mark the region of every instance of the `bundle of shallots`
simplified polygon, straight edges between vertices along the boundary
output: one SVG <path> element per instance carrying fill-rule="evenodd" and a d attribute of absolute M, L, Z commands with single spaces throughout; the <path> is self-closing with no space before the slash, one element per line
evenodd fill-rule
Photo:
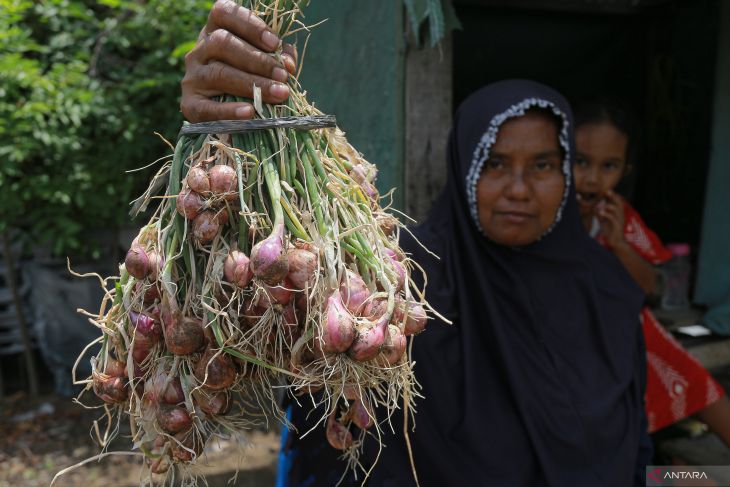
<path fill-rule="evenodd" d="M 276 396 L 281 387 L 295 400 L 324 411 L 319 427 L 326 428 L 326 437 L 356 468 L 359 449 L 366 434 L 378 437 L 394 409 L 409 406 L 417 392 L 407 349 L 408 337 L 423 331 L 427 318 L 422 295 L 409 276 L 414 266 L 397 244 L 401 223 L 384 208 L 374 184 L 377 168 L 363 159 L 337 128 L 302 129 L 284 123 L 268 129 L 237 131 L 231 134 L 197 133 L 188 126 L 177 142 L 172 160 L 164 164 L 139 202 L 144 209 L 156 197 L 154 189 L 167 180 L 167 191 L 152 218 L 135 239 L 98 315 L 88 314 L 102 332 L 100 351 L 92 361 L 93 375 L 86 383 L 106 405 L 108 415 L 129 418 L 135 447 L 145 454 L 152 472 L 160 473 L 195 463 L 211 439 L 243 435 L 253 425 L 271 419 L 286 421 Z M 262 18 L 284 39 L 294 29 L 303 0 L 249 0 L 244 4 Z M 306 101 L 298 82 L 292 76 L 288 103 L 277 106 L 256 103 L 259 120 L 323 116 Z"/>

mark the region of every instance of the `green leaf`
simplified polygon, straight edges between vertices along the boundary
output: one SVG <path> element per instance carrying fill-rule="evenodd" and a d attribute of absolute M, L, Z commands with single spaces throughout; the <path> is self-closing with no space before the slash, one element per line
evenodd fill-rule
<path fill-rule="evenodd" d="M 178 45 L 172 52 L 171 55 L 174 58 L 181 59 L 190 51 L 195 47 L 196 40 L 191 40 Z"/>

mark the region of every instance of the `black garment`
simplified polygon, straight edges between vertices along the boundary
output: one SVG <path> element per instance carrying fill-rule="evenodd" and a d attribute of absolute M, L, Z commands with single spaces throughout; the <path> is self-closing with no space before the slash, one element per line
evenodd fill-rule
<path fill-rule="evenodd" d="M 638 485 L 650 449 L 644 418 L 645 353 L 638 318 L 643 295 L 615 257 L 598 246 L 582 229 L 570 175 L 574 153 L 571 110 L 564 98 L 550 88 L 530 81 L 515 80 L 493 84 L 473 94 L 459 108 L 449 140 L 447 185 L 424 224 L 413 231 L 422 244 L 440 256 L 440 261 L 426 252 L 408 235 L 400 243 L 426 271 L 428 276 L 427 300 L 454 325 L 431 321 L 426 331 L 414 340 L 413 355 L 416 376 L 423 387 L 424 400 L 417 401 L 416 430 L 409 435 L 421 486 L 597 486 L 614 487 Z M 521 248 L 508 248 L 489 241 L 479 230 L 475 210 L 475 186 L 482 164 L 502 122 L 536 106 L 546 107 L 563 120 L 561 143 L 566 153 L 564 169 L 567 183 L 563 204 L 552 228 L 537 242 Z M 385 447 L 367 485 L 401 487 L 415 485 L 402 434 L 384 436 Z M 329 469 L 324 456 L 310 457 L 304 444 L 299 471 L 322 473 Z M 341 473 L 344 466 L 335 464 L 334 469 Z M 399 416 L 392 423 L 403 424 Z"/>

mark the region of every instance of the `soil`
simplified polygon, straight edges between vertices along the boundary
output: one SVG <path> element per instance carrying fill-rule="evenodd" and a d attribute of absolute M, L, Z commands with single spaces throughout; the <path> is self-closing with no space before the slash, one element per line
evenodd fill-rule
<path fill-rule="evenodd" d="M 21 393 L 0 400 L 0 487 L 48 487 L 56 473 L 100 453 L 100 448 L 92 438 L 93 421 L 104 411 L 99 409 L 86 409 L 68 399 L 50 395 L 31 400 Z M 210 445 L 204 456 L 204 465 L 196 468 L 195 473 L 205 476 L 208 487 L 265 487 L 275 485 L 276 460 L 279 446 L 279 437 L 276 432 L 254 431 L 251 435 L 251 445 L 241 453 L 235 445 L 221 442 Z M 110 455 L 98 461 L 92 461 L 64 475 L 54 485 L 58 487 L 132 487 L 149 484 L 139 480 L 143 473 L 141 457 Z M 123 425 L 118 439 L 110 446 L 109 451 L 130 451 L 131 444 Z M 239 469 L 236 483 L 228 483 Z M 179 480 L 173 485 L 182 485 Z"/>

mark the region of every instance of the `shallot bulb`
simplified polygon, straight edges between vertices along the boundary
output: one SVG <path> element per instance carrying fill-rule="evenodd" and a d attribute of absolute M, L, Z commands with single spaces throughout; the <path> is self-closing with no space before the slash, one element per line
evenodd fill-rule
<path fill-rule="evenodd" d="M 195 430 L 191 428 L 191 429 L 177 433 L 173 437 L 178 441 L 171 441 L 171 446 L 170 450 L 174 458 L 183 462 L 190 462 L 202 454 L 204 446 L 204 440 L 198 436 Z"/>
<path fill-rule="evenodd" d="M 128 314 L 129 315 L 130 323 L 135 330 L 135 334 L 138 333 L 156 342 L 161 337 L 161 329 L 158 323 L 153 318 L 146 314 L 137 312 L 130 310 Z"/>
<path fill-rule="evenodd" d="M 349 311 L 356 315 L 361 311 L 363 305 L 370 295 L 370 292 L 362 278 L 359 274 L 347 269 L 340 285 L 340 292 L 343 302 Z"/>
<path fill-rule="evenodd" d="M 189 188 L 184 188 L 178 195 L 176 199 L 176 208 L 179 214 L 189 220 L 193 220 L 198 216 L 205 206 L 205 202 L 201 195 Z"/>
<path fill-rule="evenodd" d="M 173 314 L 163 308 L 162 315 L 162 319 L 165 329 L 165 343 L 168 350 L 175 355 L 188 355 L 200 349 L 205 343 L 205 338 L 202 323 L 199 319 L 188 317 L 182 317 L 179 311 Z"/>
<path fill-rule="evenodd" d="M 392 366 L 398 364 L 405 352 L 407 344 L 407 340 L 405 335 L 396 325 L 388 325 L 388 333 L 382 348 L 381 354 L 385 362 L 388 366 Z"/>
<path fill-rule="evenodd" d="M 199 214 L 193 221 L 192 228 L 195 239 L 199 244 L 204 245 L 213 241 L 220 229 L 220 225 L 215 216 L 214 211 L 207 210 Z"/>
<path fill-rule="evenodd" d="M 389 262 L 395 274 L 396 278 L 396 282 L 395 293 L 399 293 L 405 286 L 407 275 L 404 265 L 393 257 L 389 257 Z"/>
<path fill-rule="evenodd" d="M 292 299 L 293 293 L 292 289 L 293 285 L 290 280 L 285 278 L 283 282 L 276 286 L 263 285 L 264 292 L 259 293 L 259 297 L 256 304 L 260 307 L 264 308 L 268 308 L 275 304 L 278 304 L 284 306 L 290 303 Z"/>
<path fill-rule="evenodd" d="M 370 408 L 362 398 L 358 398 L 353 401 L 347 415 L 355 425 L 362 429 L 369 429 L 374 423 L 372 418 L 373 414 Z"/>
<path fill-rule="evenodd" d="M 127 375 L 126 365 L 124 362 L 109 358 L 105 368 L 104 373 L 112 377 L 122 377 Z"/>
<path fill-rule="evenodd" d="M 427 315 L 422 305 L 417 303 L 409 303 L 407 308 L 404 312 L 405 321 L 404 324 L 403 331 L 406 336 L 409 336 L 417 334 L 421 332 L 425 329 L 427 322 Z"/>
<path fill-rule="evenodd" d="M 376 217 L 376 220 L 380 228 L 386 236 L 391 236 L 398 224 L 398 220 L 394 216 L 387 214 L 381 214 Z"/>
<path fill-rule="evenodd" d="M 154 302 L 161 299 L 160 291 L 159 287 L 156 282 L 151 285 L 147 286 L 142 282 L 138 281 L 135 285 L 135 293 L 139 294 L 143 292 L 143 304 L 148 305 L 154 304 Z"/>
<path fill-rule="evenodd" d="M 125 257 L 125 267 L 128 273 L 139 280 L 145 279 L 150 273 L 150 260 L 148 254 L 140 244 L 134 242 Z"/>
<path fill-rule="evenodd" d="M 164 259 L 158 253 L 154 251 L 150 251 L 148 254 L 150 263 L 150 271 L 149 278 L 154 280 L 157 279 L 164 266 Z"/>
<path fill-rule="evenodd" d="M 342 302 L 342 300 L 339 290 L 335 290 L 329 297 L 327 301 L 326 314 L 326 321 L 322 324 L 322 328 L 316 328 L 314 343 L 318 350 L 326 354 L 333 353 L 341 353 L 347 351 L 355 338 L 355 330 L 352 317 Z"/>
<path fill-rule="evenodd" d="M 216 391 L 228 388 L 235 382 L 237 374 L 236 369 L 230 357 L 226 354 L 221 352 L 216 352 L 209 344 L 204 353 L 195 367 L 194 376 L 207 388 Z"/>
<path fill-rule="evenodd" d="M 274 229 L 270 235 L 265 239 L 257 243 L 253 248 L 251 252 L 251 268 L 255 276 L 262 280 L 267 284 L 274 285 L 282 281 L 289 271 L 289 266 L 284 244 L 284 228 L 283 224 L 279 224 Z"/>
<path fill-rule="evenodd" d="M 166 403 L 175 405 L 183 403 L 185 400 L 184 394 L 179 377 L 174 377 L 169 383 L 164 392 L 163 398 Z"/>
<path fill-rule="evenodd" d="M 216 165 L 209 169 L 208 175 L 210 183 L 210 189 L 214 195 L 222 196 L 231 201 L 238 199 L 238 184 L 236 171 L 232 167 L 225 165 Z"/>
<path fill-rule="evenodd" d="M 311 285 L 318 268 L 318 257 L 315 253 L 308 250 L 298 248 L 294 248 L 289 250 L 287 254 L 289 269 L 288 277 L 297 289 L 305 289 L 308 284 Z"/>
<path fill-rule="evenodd" d="M 125 378 L 117 376 L 111 376 L 104 374 L 95 372 L 92 374 L 93 384 L 93 389 L 95 393 L 100 399 L 109 404 L 121 403 L 127 400 L 128 394 Z"/>
<path fill-rule="evenodd" d="M 150 460 L 150 471 L 155 474 L 163 474 L 169 470 L 170 464 L 168 459 L 164 457 L 161 457 L 155 460 Z"/>
<path fill-rule="evenodd" d="M 253 272 L 251 271 L 249 258 L 242 252 L 237 250 L 232 250 L 226 259 L 224 266 L 224 276 L 227 282 L 229 282 L 240 288 L 244 288 L 249 284 L 253 277 Z"/>
<path fill-rule="evenodd" d="M 205 194 L 210 192 L 210 182 L 208 174 L 204 168 L 200 166 L 195 166 L 191 168 L 186 177 L 186 182 L 190 189 L 200 194 Z"/>
<path fill-rule="evenodd" d="M 379 194 L 376 188 L 372 183 L 373 178 L 368 177 L 366 170 L 360 163 L 356 165 L 352 166 L 351 173 L 352 178 L 359 184 L 365 194 L 373 201 L 377 201 Z"/>
<path fill-rule="evenodd" d="M 335 417 L 336 411 L 330 414 L 327 420 L 326 433 L 327 440 L 332 447 L 339 450 L 345 450 L 351 446 L 353 442 L 353 438 L 351 433 L 346 426 L 338 422 Z"/>
<path fill-rule="evenodd" d="M 141 364 L 148 357 L 157 341 L 157 339 L 146 336 L 141 333 L 134 335 L 132 350 L 132 356 L 135 364 Z"/>
<path fill-rule="evenodd" d="M 349 356 L 354 360 L 362 362 L 371 360 L 377 356 L 380 352 L 385 340 L 389 317 L 385 315 L 374 323 L 368 321 L 357 325 L 357 336 L 348 351 Z"/>
<path fill-rule="evenodd" d="M 357 325 L 357 336 L 348 351 L 349 356 L 353 359 L 361 362 L 370 360 L 376 357 L 381 350 L 386 338 L 388 323 L 392 315 L 387 312 L 387 302 L 385 305 L 383 300 L 373 300 L 366 309 L 371 317 L 370 319 L 364 320 Z"/>
<path fill-rule="evenodd" d="M 184 407 L 164 404 L 159 404 L 156 414 L 156 418 L 159 425 L 164 431 L 170 434 L 174 434 L 183 431 L 187 431 L 192 425 L 192 421 L 187 411 Z"/>
<path fill-rule="evenodd" d="M 206 390 L 199 388 L 193 390 L 192 395 L 196 405 L 204 412 L 211 415 L 225 415 L 230 411 L 231 407 L 230 395 L 225 391 L 219 391 L 215 392 Z"/>
<path fill-rule="evenodd" d="M 217 223 L 222 226 L 229 222 L 229 215 L 227 210 L 226 207 L 223 207 L 217 210 L 213 210 L 214 212 L 214 218 Z"/>

